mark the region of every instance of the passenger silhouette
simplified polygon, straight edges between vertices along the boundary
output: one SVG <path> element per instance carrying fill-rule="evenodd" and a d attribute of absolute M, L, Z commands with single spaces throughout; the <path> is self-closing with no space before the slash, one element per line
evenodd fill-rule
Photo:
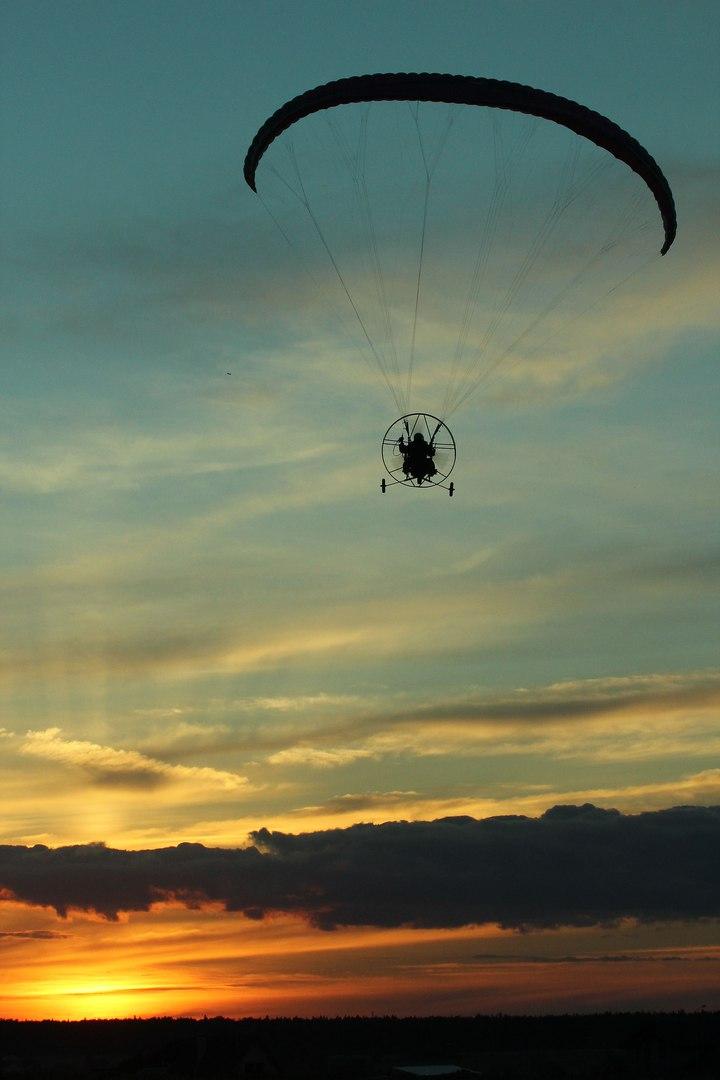
<path fill-rule="evenodd" d="M 420 486 L 424 480 L 433 477 L 437 471 L 433 461 L 435 450 L 432 439 L 429 444 L 421 433 L 417 432 L 407 444 L 401 435 L 398 443 L 399 449 L 403 457 L 403 472 L 407 478 L 413 477 Z"/>

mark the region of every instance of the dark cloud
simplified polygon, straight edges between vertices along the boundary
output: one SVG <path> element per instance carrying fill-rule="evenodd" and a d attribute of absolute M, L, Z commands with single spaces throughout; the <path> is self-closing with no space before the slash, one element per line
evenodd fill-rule
<path fill-rule="evenodd" d="M 634 579 L 641 575 L 662 581 L 675 580 L 684 581 L 688 579 L 715 583 L 720 575 L 720 552 L 715 546 L 704 549 L 686 550 L 680 553 L 669 553 L 663 558 L 627 567 L 627 574 Z"/>
<path fill-rule="evenodd" d="M 66 644 L 51 642 L 34 644 L 32 649 L 6 651 L 0 661 L 0 679 L 42 671 L 46 674 L 60 669 L 67 674 L 76 674 L 98 669 L 102 670 L 141 671 L 201 660 L 211 657 L 237 643 L 230 630 L 205 632 L 192 630 L 185 633 L 164 634 L 161 641 L 157 631 L 145 629 L 137 633 L 106 639 L 101 645 L 95 640 L 76 638 Z"/>
<path fill-rule="evenodd" d="M 211 849 L 197 843 L 146 851 L 111 850 L 100 844 L 60 848 L 8 846 L 0 848 L 0 884 L 23 902 L 53 907 L 62 916 L 72 908 L 96 911 L 112 919 L 122 911 L 146 910 L 157 900 L 173 898 L 195 908 L 211 900 L 256 919 L 268 912 L 298 913 L 323 930 L 345 925 L 448 927 L 495 922 L 517 929 L 610 924 L 626 916 L 646 921 L 720 917 L 720 807 L 682 807 L 633 815 L 585 806 L 556 806 L 538 818 L 515 816 L 487 818 L 451 817 L 429 822 L 393 822 L 293 835 L 261 829 L 251 835 L 254 846 L 242 849 Z"/>
<path fill-rule="evenodd" d="M 197 991 L 198 987 L 192 984 L 186 985 L 169 984 L 165 985 L 138 986 L 123 987 L 123 993 L 134 995 L 144 993 L 148 994 L 171 991 Z M 93 988 L 88 990 L 63 990 L 63 996 L 72 997 L 82 997 L 89 996 L 96 997 L 104 995 L 112 995 L 118 993 L 117 989 L 113 987 L 105 990 Z"/>
<path fill-rule="evenodd" d="M 720 955 L 696 955 L 690 952 L 677 954 L 663 953 L 641 953 L 603 954 L 574 954 L 558 956 L 489 953 L 475 954 L 470 959 L 475 962 L 492 964 L 505 963 L 568 964 L 663 963 L 713 963 L 720 964 Z"/>
<path fill-rule="evenodd" d="M 421 708 L 411 716 L 422 722 L 457 720 L 493 722 L 536 722 L 562 720 L 580 721 L 587 717 L 616 714 L 632 710 L 682 708 L 697 707 L 717 702 L 720 697 L 720 678 L 714 673 L 705 678 L 684 684 L 670 681 L 663 685 L 653 685 L 652 680 L 634 682 L 630 680 L 621 685 L 597 685 L 591 680 L 572 688 L 568 686 L 549 687 L 516 695 L 508 699 L 497 701 L 465 701 Z"/>
<path fill-rule="evenodd" d="M 0 931 L 0 939 L 27 940 L 45 940 L 64 939 L 71 935 L 59 932 L 47 930 L 27 930 L 25 931 Z"/>
<path fill-rule="evenodd" d="M 90 767 L 82 767 L 90 782 L 97 787 L 123 789 L 131 791 L 153 791 L 161 787 L 170 785 L 175 778 L 169 773 L 162 773 L 155 764 L 147 767 L 112 769 L 106 769 Z"/>

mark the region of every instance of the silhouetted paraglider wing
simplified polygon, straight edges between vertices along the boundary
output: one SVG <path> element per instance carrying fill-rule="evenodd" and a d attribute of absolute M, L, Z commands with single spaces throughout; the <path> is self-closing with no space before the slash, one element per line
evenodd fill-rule
<path fill-rule="evenodd" d="M 266 149 L 280 134 L 297 121 L 316 112 L 341 105 L 373 101 L 425 101 L 493 107 L 537 116 L 564 126 L 608 151 L 626 164 L 644 180 L 656 200 L 662 217 L 665 235 L 661 255 L 666 253 L 676 236 L 676 213 L 671 189 L 661 169 L 649 153 L 631 136 L 616 124 L 600 114 L 573 101 L 554 94 L 517 83 L 480 77 L 433 73 L 388 73 L 357 76 L 326 83 L 291 99 L 266 120 L 254 137 L 245 158 L 244 176 L 251 189 L 255 192 L 255 171 Z"/>

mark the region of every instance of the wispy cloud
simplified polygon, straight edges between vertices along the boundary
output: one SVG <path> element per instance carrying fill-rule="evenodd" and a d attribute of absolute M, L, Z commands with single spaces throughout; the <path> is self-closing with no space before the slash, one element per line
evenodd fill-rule
<path fill-rule="evenodd" d="M 369 811 L 375 812 L 379 810 L 381 814 L 390 816 L 393 809 L 406 808 L 416 805 L 423 800 L 415 790 L 382 792 L 350 793 L 335 796 L 318 805 L 301 807 L 291 813 L 305 817 L 320 816 L 365 814 Z"/>
<path fill-rule="evenodd" d="M 479 753 L 484 754 L 552 754 L 561 758 L 575 757 L 596 760 L 661 757 L 681 753 L 707 755 L 718 740 L 714 734 L 715 712 L 720 696 L 720 674 L 713 671 L 684 674 L 664 674 L 572 681 L 518 690 L 510 695 L 475 694 L 455 699 L 411 706 L 398 711 L 350 716 L 331 725 L 317 724 L 314 730 L 295 731 L 295 743 L 275 752 L 269 760 L 276 765 L 311 760 L 313 752 L 324 751 L 328 764 L 335 753 L 340 763 L 344 754 L 381 756 L 400 753 L 427 756 Z"/>
<path fill-rule="evenodd" d="M 346 765 L 354 761 L 370 758 L 378 756 L 377 752 L 367 749 L 350 747 L 326 750 L 309 746 L 295 746 L 270 755 L 267 760 L 272 765 L 308 766 L 321 769 L 327 769 Z"/>
<path fill-rule="evenodd" d="M 97 490 L 110 491 L 135 489 L 176 478 L 208 477 L 215 474 L 267 471 L 281 467 L 288 468 L 330 457 L 338 448 L 331 443 L 306 442 L 297 430 L 280 444 L 271 429 L 261 424 L 231 432 L 216 429 L 167 434 L 111 426 L 86 429 L 80 417 L 74 427 L 70 446 L 62 429 L 49 438 L 40 431 L 20 455 L 9 439 L 0 459 L 0 482 L 5 490 L 15 493 L 42 494 Z"/>
<path fill-rule="evenodd" d="M 247 709 L 256 708 L 270 711 L 289 712 L 314 710 L 329 708 L 346 707 L 365 703 L 367 699 L 357 695 L 317 693 L 291 696 L 265 697 L 248 699 L 235 704 Z"/>
<path fill-rule="evenodd" d="M 42 731 L 30 731 L 20 746 L 20 753 L 79 770 L 92 784 L 102 787 L 149 790 L 166 785 L 179 783 L 191 788 L 237 794 L 245 789 L 248 782 L 246 778 L 235 773 L 208 767 L 173 765 L 146 756 L 134 750 L 117 749 L 84 741 L 63 738 L 59 728 L 49 728 Z"/>

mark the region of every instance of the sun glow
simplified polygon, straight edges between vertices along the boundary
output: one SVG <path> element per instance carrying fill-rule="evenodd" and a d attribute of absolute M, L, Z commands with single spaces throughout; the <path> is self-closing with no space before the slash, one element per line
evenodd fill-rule
<path fill-rule="evenodd" d="M 257 922 L 214 906 L 190 911 L 176 903 L 162 903 L 112 922 L 75 912 L 62 921 L 49 911 L 11 902 L 0 904 L 4 980 L 0 993 L 0 1015 L 24 1019 L 72 1019 L 168 1015 L 200 1015 L 209 1011 L 239 1016 L 290 1011 L 308 1012 L 342 1009 L 348 990 L 341 972 L 353 970 L 352 996 L 372 998 L 374 992 L 390 993 L 395 978 L 381 977 L 376 967 L 376 956 L 390 957 L 401 968 L 418 953 L 435 961 L 452 949 L 463 951 L 484 940 L 509 936 L 495 927 L 443 931 L 431 930 L 356 928 L 327 933 L 313 929 L 300 919 L 280 915 Z"/>
<path fill-rule="evenodd" d="M 615 931 L 567 930 L 519 935 L 492 925 L 451 930 L 355 928 L 323 932 L 285 914 L 255 921 L 216 906 L 191 911 L 172 901 L 110 921 L 73 912 L 63 921 L 49 911 L 9 901 L 0 903 L 0 941 L 3 981 L 0 991 L 0 1016 L 22 1019 L 62 1019 L 222 1015 L 238 1017 L 270 1015 L 329 1015 L 387 1010 L 399 1014 L 417 1012 L 540 1011 L 560 1001 L 583 1010 L 615 999 L 637 1007 L 659 996 L 671 1006 L 697 993 L 705 1004 L 717 999 L 718 950 L 708 947 L 715 928 L 701 932 L 686 928 L 683 948 L 677 946 L 678 930 L 619 926 Z M 624 962 L 608 963 L 606 953 L 617 953 Z"/>
<path fill-rule="evenodd" d="M 120 1016 L 151 1015 L 165 1011 L 164 1004 L 175 988 L 114 984 L 110 981 L 95 981 L 69 980 L 49 985 L 37 995 L 46 1007 L 51 1003 L 64 1012 L 67 1019 L 111 1018 Z"/>

